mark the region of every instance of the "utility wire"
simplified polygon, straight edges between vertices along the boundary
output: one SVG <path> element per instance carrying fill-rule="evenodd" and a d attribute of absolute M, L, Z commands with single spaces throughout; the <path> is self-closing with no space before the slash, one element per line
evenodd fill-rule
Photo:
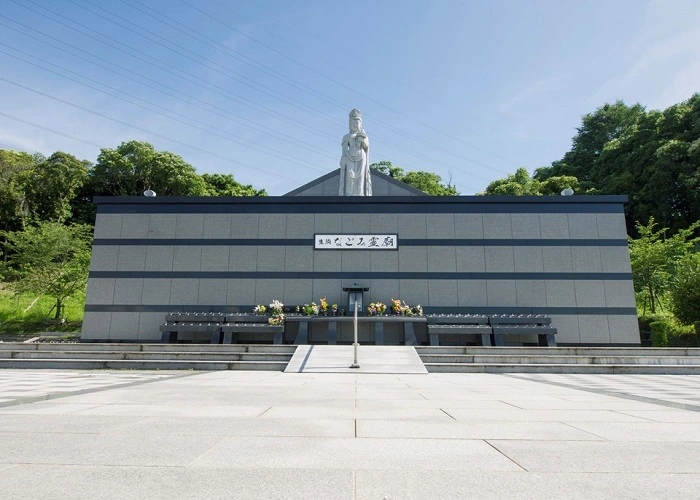
<path fill-rule="evenodd" d="M 102 149 L 103 147 L 102 145 L 62 132 L 56 130 L 45 126 L 34 123 L 12 115 L 10 115 L 0 111 L 0 116 L 2 116 L 22 123 L 27 124 L 46 131 L 65 137 Z"/>
<path fill-rule="evenodd" d="M 184 100 L 180 98 L 162 90 L 134 79 L 127 74 L 113 70 L 115 66 L 126 69 L 117 65 L 110 66 L 99 64 L 77 55 L 71 54 L 75 57 L 124 77 L 137 83 L 154 89 L 177 99 Z M 97 56 L 42 32 L 40 32 L 13 20 L 11 21 L 41 35 L 86 54 L 90 55 L 91 57 L 98 58 Z M 42 43 L 46 42 L 15 28 L 0 22 L 0 24 L 6 27 Z M 373 149 L 374 154 L 377 155 L 379 160 L 390 160 L 393 158 L 388 156 L 377 150 Z M 421 170 L 407 162 L 400 161 L 398 163 L 403 167 L 414 170 Z M 139 76 L 162 86 L 164 85 L 158 82 L 138 73 L 133 73 Z M 210 104 L 195 97 L 188 94 L 183 94 L 193 99 L 204 103 L 211 107 Z M 469 174 L 489 181 L 491 180 L 476 174 Z M 428 161 L 433 162 L 432 158 L 419 154 L 416 155 L 425 157 Z M 166 86 L 164 87 L 173 89 L 176 92 L 182 94 L 179 90 Z M 317 149 L 319 149 L 314 146 L 307 143 L 303 143 Z M 332 155 L 327 154 L 325 155 L 334 158 Z M 219 113 L 214 113 L 222 116 L 226 116 Z M 0 17 L 5 17 L 1 15 Z M 245 119 L 243 120 L 250 121 Z"/>
<path fill-rule="evenodd" d="M 184 34 L 221 52 L 266 73 L 283 82 L 293 86 L 316 97 L 345 110 L 352 106 L 313 89 L 251 58 L 229 48 L 210 37 L 181 23 L 166 15 L 146 6 L 138 0 L 130 0 L 147 8 L 151 13 L 137 7 L 133 7 L 132 3 L 126 0 L 119 0 L 124 4 L 152 17 L 169 19 L 172 23 L 157 19 L 158 21 L 179 31 Z M 508 172 L 475 160 L 433 143 L 420 136 L 411 133 L 380 120 L 375 117 L 373 122 L 435 149 L 457 158 L 507 175 Z M 101 7 L 97 7 L 127 22 L 170 43 L 171 41 Z M 379 135 L 374 136 L 388 144 L 400 148 L 404 148 Z M 110 22 L 123 26 L 109 18 L 96 14 Z M 414 151 L 406 150 L 412 155 L 422 155 Z M 212 41 L 214 43 L 202 42 L 202 38 Z M 189 31 L 197 34 L 199 38 L 192 35 Z M 201 58 L 202 56 L 185 49 Z M 93 6 L 94 3 L 84 0 Z M 75 0 L 67 0 L 74 4 Z M 429 160 L 433 158 L 423 157 Z M 185 29 L 180 28 L 176 25 L 181 26 Z"/>
<path fill-rule="evenodd" d="M 296 108 L 335 123 L 336 121 L 294 99 L 290 98 L 279 97 L 279 93 L 268 87 L 255 83 L 267 90 L 261 90 L 255 86 L 250 84 L 245 81 L 253 81 L 234 72 L 232 73 L 239 76 L 230 76 L 231 70 L 225 66 L 215 63 L 188 49 L 137 24 L 102 7 L 96 5 L 88 0 L 84 1 L 111 15 L 108 17 L 77 3 L 73 0 L 67 0 L 75 5 L 107 21 L 123 28 L 165 48 L 173 52 L 211 69 L 216 72 L 239 81 L 248 86 L 271 97 L 276 98 Z M 504 173 L 506 172 L 455 153 L 445 148 L 433 144 L 421 137 L 411 134 L 391 125 L 385 123 L 375 118 L 375 122 L 386 127 L 412 138 L 430 147 L 433 147 L 446 153 L 478 165 Z M 176 47 L 181 50 L 175 50 L 162 43 L 155 41 L 152 37 L 141 34 L 128 26 L 114 20 L 115 17 L 124 21 L 158 38 Z M 414 151 L 408 151 L 414 155 L 422 156 L 426 159 L 431 160 L 433 159 Z M 333 100 L 346 109 L 348 105 L 334 99 Z M 398 148 L 402 147 L 385 140 L 383 141 Z M 59 16 L 61 15 L 45 7 L 41 7 Z M 309 92 L 305 89 L 296 85 L 294 86 L 302 91 Z M 180 51 L 184 51 L 195 56 L 195 57 L 190 56 Z M 207 63 L 212 64 L 206 64 L 197 59 L 201 59 Z M 24 0 L 35 5 L 31 0 Z M 221 68 L 227 72 L 216 69 Z M 381 139 L 381 136 L 375 136 Z"/>
<path fill-rule="evenodd" d="M 307 70 L 368 100 L 403 117 L 421 125 L 442 135 L 494 157 L 517 165 L 518 163 L 467 142 L 461 139 L 405 114 L 388 106 L 383 103 L 372 98 L 341 82 L 336 80 L 297 60 L 289 56 L 261 41 L 236 28 L 229 24 L 184 0 L 178 0 L 192 9 L 226 27 L 262 46 L 284 58 L 291 61 Z"/>
<path fill-rule="evenodd" d="M 281 17 L 278 12 L 271 9 L 255 0 L 247 0 L 251 3 L 255 5 L 260 9 L 265 11 L 269 14 L 282 22 L 291 26 L 305 33 L 326 45 L 331 45 L 332 42 L 324 38 L 304 27 Z M 404 81 L 399 79 L 392 82 L 398 86 L 421 95 L 422 97 L 440 105 L 445 108 L 450 108 L 447 104 L 436 99 L 434 96 L 427 93 L 418 88 L 408 85 Z M 384 71 L 376 65 L 370 70 L 374 73 L 380 74 L 389 79 L 395 79 L 395 75 L 392 75 Z M 367 64 L 367 62 L 349 52 L 343 57 L 352 59 L 359 64 Z M 283 38 L 275 33 L 276 37 L 288 44 L 294 43 L 287 38 Z M 339 69 L 343 69 L 336 63 L 331 61 L 330 64 Z"/>
<path fill-rule="evenodd" d="M 140 53 L 151 59 L 150 61 L 136 55 L 134 55 L 114 45 L 104 41 L 94 36 L 88 34 L 81 30 L 68 25 L 28 7 L 24 6 L 26 8 L 55 22 L 80 33 L 88 37 L 122 52 L 132 57 L 150 64 L 154 63 L 158 65 L 165 71 L 174 75 L 179 78 L 183 78 L 189 81 L 198 81 L 204 84 L 213 86 L 222 90 L 227 93 L 223 94 L 221 92 L 213 91 L 219 94 L 231 99 L 227 94 L 232 94 L 248 102 L 253 102 L 248 99 L 233 93 L 222 87 L 211 84 L 205 80 L 197 77 L 191 78 L 184 77 L 171 71 L 162 68 L 163 65 L 174 69 L 180 72 L 189 75 L 189 74 L 178 69 L 166 63 L 161 64 L 159 61 L 149 56 L 142 51 L 131 47 L 110 37 L 105 37 L 126 47 L 135 52 Z M 384 141 L 386 144 L 395 146 L 398 149 L 407 152 L 413 156 L 420 157 L 430 162 L 434 162 L 434 159 L 422 153 L 405 148 L 388 141 Z M 283 117 L 283 121 L 317 132 L 329 138 L 330 136 L 319 130 L 312 127 L 309 127 L 291 119 L 285 119 L 286 117 L 280 113 L 270 110 L 279 117 Z M 400 163 L 408 168 L 420 170 L 403 161 L 398 163 Z M 488 178 L 477 174 L 471 173 L 468 175 L 478 177 L 487 180 L 491 180 Z M 56 13 L 60 17 L 66 19 L 72 23 L 80 26 L 84 26 Z M 449 165 L 446 165 L 455 170 L 461 171 L 461 168 Z M 14 22 L 29 29 L 32 29 L 16 21 L 12 20 Z M 99 34 L 101 34 L 95 30 L 90 29 L 92 28 L 86 28 L 89 30 Z M 55 12 L 43 7 L 41 7 L 50 12 Z M 382 153 L 375 150 L 375 153 L 381 155 Z M 492 168 L 487 165 L 481 165 L 487 168 Z M 237 99 L 232 99 L 236 102 L 241 102 Z M 160 82 L 156 82 L 155 80 L 149 79 L 161 85 Z M 89 54 L 94 57 L 99 57 L 92 54 Z M 82 49 L 76 49 L 84 52 Z M 9 19 L 4 16 L 0 15 L 2 17 Z M 43 32 L 39 32 L 46 36 Z M 138 75 L 146 78 L 143 75 Z M 258 107 L 257 105 L 252 107 Z M 266 109 L 270 108 L 262 107 Z M 246 105 L 245 101 L 243 104 Z"/>
<path fill-rule="evenodd" d="M 238 161 L 234 159 L 184 142 L 124 121 L 104 114 L 74 103 L 51 95 L 24 85 L 2 77 L 0 77 L 0 81 L 2 81 L 64 104 L 122 125 L 186 147 L 199 152 L 243 166 L 293 182 L 297 182 L 296 180 L 282 175 L 276 172 L 272 172 L 250 164 Z"/>
<path fill-rule="evenodd" d="M 331 136 L 324 131 L 306 125 L 272 109 L 262 105 L 220 86 L 194 76 L 170 64 L 165 63 L 156 58 L 150 56 L 141 50 L 129 46 L 120 41 L 85 26 L 57 13 L 55 15 L 75 24 L 126 47 L 137 54 L 142 54 L 145 58 L 131 53 L 88 33 L 33 9 L 14 0 L 9 0 L 29 10 L 67 28 L 82 34 L 107 46 L 111 47 L 151 66 L 155 66 L 162 70 L 175 76 L 199 85 L 205 85 L 211 91 L 229 99 L 296 126 L 310 130 L 330 138 Z M 55 12 L 43 6 L 41 7 L 50 12 Z M 0 15 L 7 20 L 7 17 Z"/>
<path fill-rule="evenodd" d="M 107 65 L 96 62 L 76 54 L 65 52 L 72 56 L 95 66 L 120 76 L 135 83 L 154 90 L 160 93 L 223 118 L 230 122 L 238 124 L 231 116 L 245 122 L 252 128 L 260 132 L 272 134 L 276 138 L 289 142 L 293 142 L 315 150 L 332 158 L 326 150 L 319 148 L 315 145 L 280 133 L 274 129 L 258 123 L 230 111 L 226 114 L 222 113 L 218 107 L 193 95 L 186 93 L 167 85 L 161 83 L 137 72 L 116 64 Z M 12 20 L 23 27 L 49 39 L 99 60 L 105 59 L 39 31 Z M 4 23 L 0 21 L 0 25 L 17 32 L 31 39 L 51 47 L 56 48 L 47 42 Z M 131 76 L 133 74 L 147 81 L 152 82 L 156 85 L 145 83 Z M 29 55 L 25 52 L 13 48 L 13 50 Z M 120 68 L 125 71 L 116 71 L 115 68 Z M 163 88 L 172 90 L 172 92 L 165 91 Z M 47 62 L 33 55 L 30 56 Z M 186 99 L 175 94 L 187 97 Z M 52 63 L 47 63 L 57 67 Z"/>
<path fill-rule="evenodd" d="M 66 24 L 61 22 L 54 19 L 52 19 L 53 21 L 58 23 L 85 35 L 109 46 L 111 46 L 115 48 L 124 52 L 123 49 L 120 49 L 111 44 L 109 44 L 90 35 L 89 35 L 82 31 L 67 25 Z M 420 156 L 426 159 L 432 163 L 433 159 L 420 153 L 414 152 L 409 150 L 409 152 L 415 156 Z M 412 168 L 416 168 L 403 161 L 399 161 L 400 164 L 406 166 L 404 167 Z M 127 53 L 129 56 L 134 57 L 138 59 L 143 60 L 150 63 L 152 61 L 146 61 L 142 58 L 135 56 L 132 54 Z M 378 155 L 382 156 L 382 153 L 375 150 L 375 154 L 380 154 Z M 482 177 L 477 174 L 470 174 L 470 175 L 478 177 Z M 300 126 L 298 122 L 294 121 L 293 123 L 298 126 Z M 32 9 L 28 9 L 40 14 L 42 14 Z M 200 79 L 198 79 L 202 81 L 206 84 L 208 84 L 209 83 L 204 81 Z M 127 45 L 117 41 L 119 43 L 128 47 Z M 193 81 L 191 79 L 187 78 L 184 79 L 191 81 Z M 181 75 L 175 75 L 181 78 L 183 78 Z M 485 177 L 483 177 L 484 179 L 489 180 L 491 180 Z M 21 25 L 27 27 L 25 26 L 27 25 L 23 25 L 20 23 L 16 23 Z M 95 57 L 97 57 L 92 54 L 90 54 L 91 56 Z M 131 50 L 135 50 L 133 48 L 129 47 Z M 41 33 L 45 36 L 49 36 L 48 35 Z M 60 16 L 66 19 L 65 16 Z M 160 82 L 155 82 L 161 85 Z M 11 20 L 15 23 L 17 21 Z M 141 51 L 136 51 L 139 52 L 144 53 Z M 7 19 L 5 16 L 1 16 L 4 17 Z M 45 10 L 49 10 L 51 9 L 47 9 Z M 74 24 L 78 24 L 80 23 L 76 23 Z M 90 31 L 94 31 L 96 30 L 92 30 Z M 151 81 L 155 81 L 151 79 Z M 486 167 L 488 168 L 487 164 Z M 37 30 L 32 30 L 35 31 Z M 52 38 L 54 37 L 49 37 Z M 66 42 L 61 42 L 64 43 Z"/>
<path fill-rule="evenodd" d="M 308 107 L 303 103 L 231 70 L 227 67 L 212 61 L 181 45 L 136 24 L 100 6 L 96 6 L 87 0 L 84 1 L 109 14 L 109 17 L 101 14 L 72 0 L 67 1 L 88 12 L 137 35 L 174 53 L 229 78 L 231 78 L 252 89 L 279 100 L 299 110 L 315 115 L 324 120 L 337 124 L 339 121 Z M 114 18 L 120 19 L 151 35 L 145 35 L 120 22 L 116 21 Z M 177 48 L 176 50 L 163 43 L 156 41 L 158 39 Z M 46 10 L 60 16 L 57 12 L 42 6 Z M 23 0 L 36 5 L 38 5 L 31 0 Z M 89 28 L 92 32 L 100 33 Z M 73 21 L 75 24 L 82 25 Z"/>
<path fill-rule="evenodd" d="M 31 62 L 0 49 L 0 53 L 2 53 L 43 70 L 120 100 L 167 118 L 224 139 L 234 143 L 304 167 L 323 172 L 328 170 L 320 166 L 310 165 L 302 161 L 291 156 L 282 155 L 283 153 L 243 138 L 237 135 L 231 133 L 223 134 L 215 130 L 213 131 L 208 129 L 214 128 L 204 122 L 193 119 L 187 116 L 168 109 L 92 79 L 65 69 L 62 70 L 76 75 L 86 80 L 94 82 L 107 88 L 114 91 L 110 92 L 101 89 L 74 78 L 69 77 Z M 129 99 L 121 98 L 113 92 L 119 93 L 123 94 L 131 98 L 145 103 L 147 105 L 140 104 Z M 206 128 L 188 123 L 185 119 L 205 126 Z M 230 137 L 236 137 L 252 144 L 250 145 Z M 23 52 L 10 47 L 12 50 L 23 53 Z M 9 47 L 6 45 L 0 42 L 0 46 Z M 176 118 L 168 114 L 174 115 L 183 119 Z M 151 108 L 157 108 L 164 111 L 160 111 Z"/>

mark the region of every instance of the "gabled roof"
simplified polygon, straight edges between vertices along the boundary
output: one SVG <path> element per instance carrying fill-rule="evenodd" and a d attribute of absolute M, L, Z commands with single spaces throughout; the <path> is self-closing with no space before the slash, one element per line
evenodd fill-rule
<path fill-rule="evenodd" d="M 429 195 L 407 184 L 397 180 L 387 175 L 371 169 L 372 185 L 373 196 L 429 196 Z M 338 196 L 339 187 L 340 169 L 335 170 L 312 181 L 296 189 L 285 194 L 284 196 Z"/>

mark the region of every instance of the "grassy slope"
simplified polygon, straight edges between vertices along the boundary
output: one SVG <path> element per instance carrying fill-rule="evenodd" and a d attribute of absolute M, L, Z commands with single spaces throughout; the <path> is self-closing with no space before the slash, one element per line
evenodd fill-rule
<path fill-rule="evenodd" d="M 84 297 L 78 296 L 71 299 L 66 303 L 65 312 L 66 324 L 54 324 L 52 320 L 55 311 L 50 311 L 55 302 L 50 297 L 42 296 L 26 313 L 25 310 L 37 297 L 26 295 L 15 296 L 10 292 L 0 288 L 0 340 L 3 335 L 8 335 L 37 333 L 43 331 L 52 331 L 75 332 L 79 331 L 82 323 L 84 302 Z"/>

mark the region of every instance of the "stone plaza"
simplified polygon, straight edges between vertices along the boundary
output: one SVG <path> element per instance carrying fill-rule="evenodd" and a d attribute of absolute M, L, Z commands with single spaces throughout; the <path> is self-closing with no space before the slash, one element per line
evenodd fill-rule
<path fill-rule="evenodd" d="M 221 371 L 215 372 L 86 372 L 35 370 L 2 370 L 0 389 L 0 488 L 2 499 L 122 499 L 126 498 L 223 499 L 426 500 L 476 498 L 667 499 L 696 498 L 700 482 L 700 376 L 599 375 L 389 374 L 384 375 Z"/>

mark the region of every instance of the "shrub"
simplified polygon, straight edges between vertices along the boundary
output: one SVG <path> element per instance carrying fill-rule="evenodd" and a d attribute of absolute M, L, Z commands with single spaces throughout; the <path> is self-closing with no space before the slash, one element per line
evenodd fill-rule
<path fill-rule="evenodd" d="M 695 254 L 683 260 L 676 269 L 676 273 L 672 281 L 670 289 L 671 307 L 674 314 L 679 321 L 685 324 L 691 324 L 700 321 L 700 254 Z"/>
<path fill-rule="evenodd" d="M 655 321 L 650 323 L 652 344 L 653 347 L 668 347 L 668 338 L 669 322 L 664 320 L 660 321 Z"/>

